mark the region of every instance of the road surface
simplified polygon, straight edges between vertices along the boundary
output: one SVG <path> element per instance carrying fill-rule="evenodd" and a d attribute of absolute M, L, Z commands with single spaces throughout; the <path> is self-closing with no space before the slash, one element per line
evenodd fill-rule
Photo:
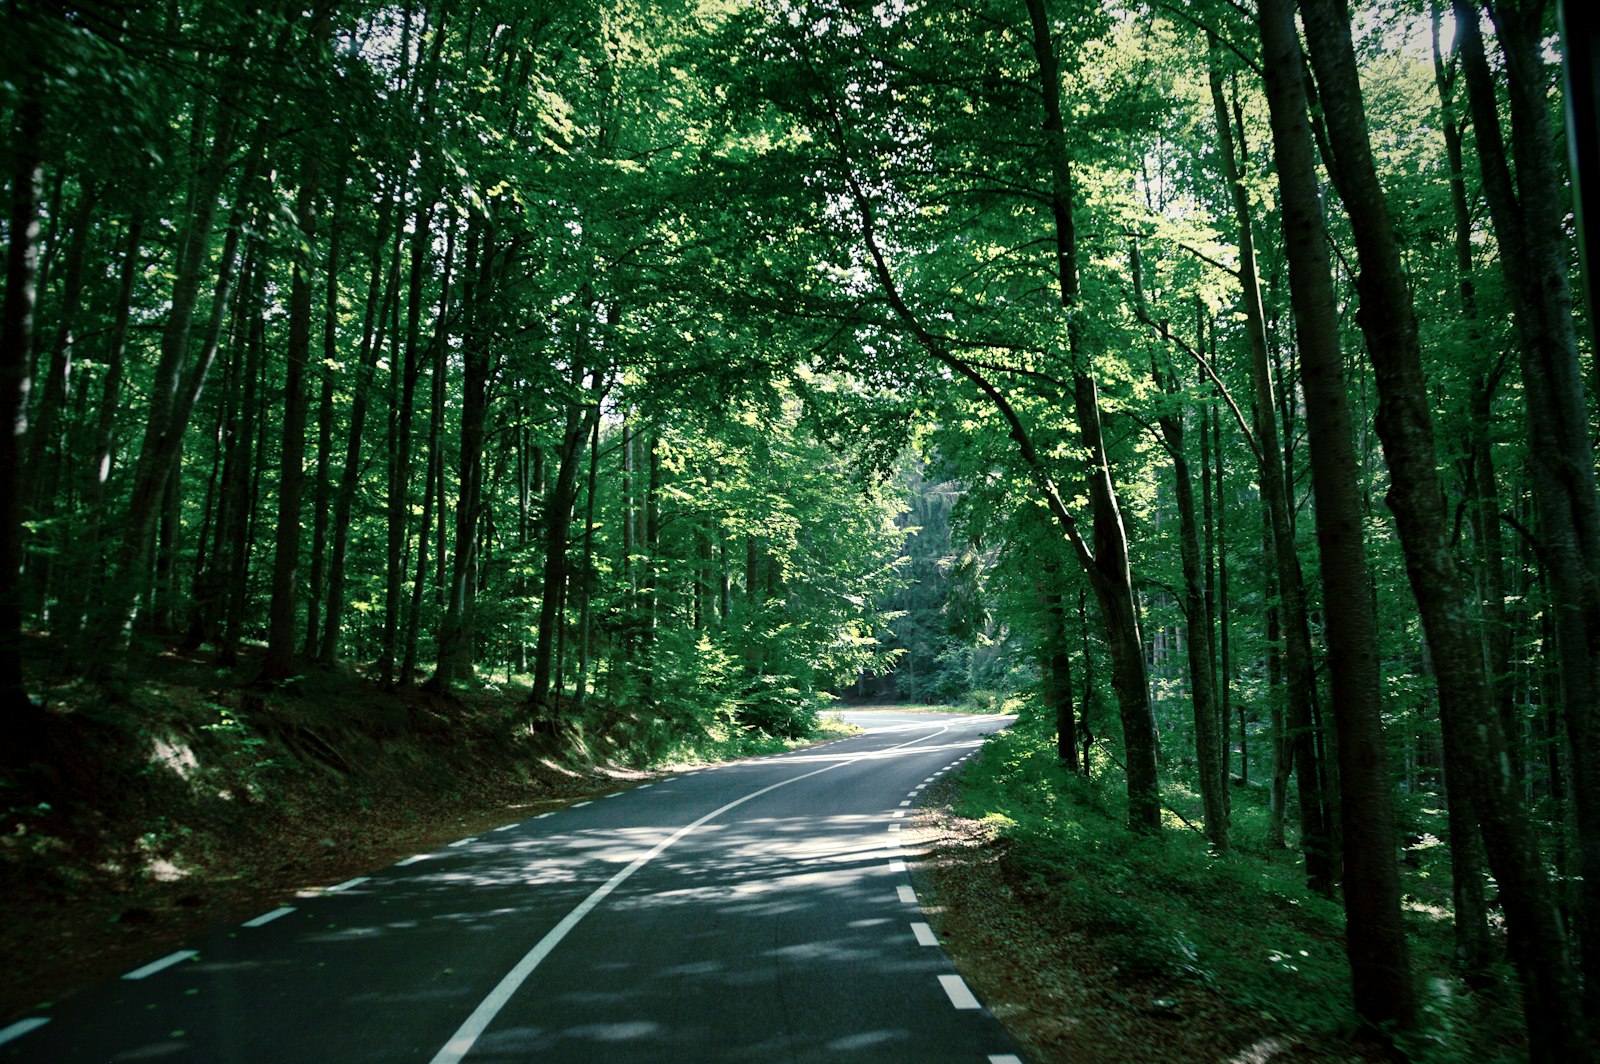
<path fill-rule="evenodd" d="M 965 986 L 927 926 L 906 875 L 899 828 L 926 785 L 962 763 L 1007 717 L 865 712 L 845 714 L 866 733 L 797 752 L 707 768 L 534 817 L 299 897 L 0 1029 L 0 1060 L 50 1062 L 189 1061 L 228 1064 L 469 1061 L 744 1062 L 837 1060 L 1015 1064 L 1021 1052 Z"/>

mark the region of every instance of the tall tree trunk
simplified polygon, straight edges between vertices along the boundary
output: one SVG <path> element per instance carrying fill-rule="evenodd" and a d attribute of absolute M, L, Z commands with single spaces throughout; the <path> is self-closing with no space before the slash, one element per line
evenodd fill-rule
<path fill-rule="evenodd" d="M 646 445 L 648 474 L 644 507 L 644 558 L 642 562 L 640 663 L 643 670 L 643 699 L 647 707 L 654 707 L 656 668 L 656 642 L 660 605 L 659 585 L 660 579 L 660 498 L 663 485 L 657 432 L 652 428 Z"/>
<path fill-rule="evenodd" d="M 1335 703 L 1345 878 L 1346 946 L 1351 965 L 1356 1011 L 1378 1028 L 1409 1029 L 1415 1024 L 1415 1003 L 1395 852 L 1397 841 L 1383 728 L 1377 626 L 1363 537 L 1364 500 L 1339 342 L 1336 305 L 1307 112 L 1303 68 L 1292 0 L 1260 0 L 1259 23 L 1295 325 L 1307 410 L 1306 416 L 1324 594 L 1328 664 Z"/>
<path fill-rule="evenodd" d="M 243 232 L 257 193 L 256 185 L 265 161 L 265 122 L 257 126 L 236 191 L 221 254 L 214 266 L 209 262 L 210 230 L 235 142 L 228 119 L 218 133 L 192 209 L 179 238 L 179 269 L 165 325 L 144 435 L 133 472 L 133 483 L 121 540 L 115 553 L 95 634 L 91 673 L 109 665 L 106 648 L 124 646 L 141 603 L 140 576 L 151 549 L 166 483 L 178 462 L 186 428 L 215 356 L 233 286 Z M 193 321 L 202 274 L 215 270 L 215 283 L 209 324 L 191 365 L 188 355 L 193 339 Z"/>
<path fill-rule="evenodd" d="M 1582 1026 L 1568 1023 L 1565 1016 L 1600 1015 L 1600 758 L 1594 724 L 1600 692 L 1600 511 L 1566 267 L 1567 251 L 1562 219 L 1564 197 L 1554 152 L 1541 50 L 1541 4 L 1504 4 L 1494 9 L 1512 115 L 1516 176 L 1513 182 L 1500 125 L 1496 86 L 1488 67 L 1476 7 L 1466 0 L 1453 4 L 1485 195 L 1504 270 L 1518 338 L 1531 457 L 1530 466 L 1556 623 L 1563 710 L 1568 735 L 1578 830 L 1582 900 L 1579 918 L 1584 984 L 1581 1007 L 1574 999 L 1576 980 L 1565 962 L 1565 942 L 1558 922 L 1530 897 L 1525 944 L 1517 950 L 1530 1029 L 1540 1051 L 1557 1060 L 1568 1038 L 1581 1045 Z M 1492 872 L 1501 877 L 1496 849 L 1518 850 L 1520 842 L 1510 824 L 1499 829 L 1483 818 L 1484 841 Z M 1506 861 L 1507 874 L 1535 875 L 1540 865 Z M 1499 793 L 1510 773 L 1497 773 L 1484 782 L 1487 794 Z"/>
<path fill-rule="evenodd" d="M 475 640 L 472 617 L 479 544 L 478 527 L 481 496 L 489 379 L 492 359 L 490 329 L 484 307 L 495 270 L 496 247 L 492 228 L 486 220 L 476 218 L 468 233 L 467 269 L 475 270 L 464 293 L 465 313 L 462 352 L 464 366 L 458 464 L 458 496 L 455 519 L 455 541 L 444 613 L 439 625 L 437 667 L 427 687 L 444 692 L 472 678 Z"/>
<path fill-rule="evenodd" d="M 336 661 L 343 620 L 348 551 L 354 501 L 359 489 L 366 418 L 375 388 L 375 379 L 389 321 L 388 298 L 397 279 L 398 262 L 390 245 L 394 213 L 399 209 L 391 192 L 383 197 L 384 203 L 370 258 L 369 283 L 358 367 L 354 380 L 350 423 L 345 435 L 346 450 L 339 488 L 334 500 L 333 543 L 329 564 L 327 608 L 317 660 L 324 665 Z"/>
<path fill-rule="evenodd" d="M 345 183 L 342 177 L 337 183 L 325 270 L 323 333 L 323 364 L 320 371 L 321 383 L 318 411 L 318 439 L 314 499 L 312 508 L 313 540 L 307 603 L 306 633 L 302 654 L 307 660 L 314 659 L 321 641 L 321 609 L 326 577 L 329 510 L 332 497 L 331 482 L 334 418 L 334 367 L 338 359 L 339 275 L 343 230 L 343 210 Z"/>
<path fill-rule="evenodd" d="M 23 91 L 15 110 L 11 138 L 11 193 L 7 228 L 8 242 L 3 320 L 0 324 L 0 507 L 0 704 L 19 755 L 28 748 L 27 731 L 19 728 L 29 707 L 22 669 L 22 605 L 23 517 L 20 495 L 24 447 L 26 443 L 30 353 L 33 341 L 38 261 L 39 211 L 44 119 L 40 72 L 23 71 Z M 10 32 L 20 32 L 17 23 L 27 16 L 13 9 L 0 23 Z"/>
<path fill-rule="evenodd" d="M 1158 419 L 1163 441 L 1173 466 L 1175 498 L 1179 516 L 1180 557 L 1184 579 L 1182 606 L 1187 623 L 1186 651 L 1188 656 L 1197 767 L 1207 838 L 1218 851 L 1228 848 L 1228 821 L 1223 792 L 1225 782 L 1218 733 L 1211 632 L 1204 588 L 1193 486 L 1186 450 L 1185 413 L 1176 376 L 1169 367 L 1162 368 L 1152 357 L 1152 381 L 1169 399 Z M 1130 270 L 1136 301 L 1143 315 L 1142 265 L 1136 243 L 1130 247 Z"/>
<path fill-rule="evenodd" d="M 579 659 L 572 706 L 572 714 L 579 717 L 584 711 L 592 662 L 591 641 L 591 621 L 593 592 L 596 581 L 594 571 L 594 543 L 596 528 L 596 496 L 600 450 L 600 421 L 597 404 L 594 416 L 590 418 L 589 462 L 585 500 L 584 547 L 581 574 L 582 580 L 579 625 Z"/>
<path fill-rule="evenodd" d="M 1476 553 L 1483 648 L 1499 705 L 1499 714 L 1519 780 L 1524 777 L 1516 735 L 1510 632 L 1505 603 L 1504 553 L 1499 496 L 1490 435 L 1493 398 L 1504 359 L 1503 354 L 1493 369 L 1479 379 L 1473 399 L 1464 480 Z M 1472 985 L 1487 984 L 1494 955 L 1489 926 L 1479 822 L 1469 796 L 1457 793 L 1451 782 L 1447 756 L 1445 770 L 1457 963 Z M 1465 182 L 1463 145 L 1454 104 L 1455 74 L 1441 52 L 1442 0 L 1430 0 L 1431 43 L 1451 196 L 1455 261 L 1460 309 L 1471 342 L 1479 339 L 1477 294 L 1473 274 L 1472 223 Z"/>
<path fill-rule="evenodd" d="M 1129 825 L 1139 831 L 1158 832 L 1161 824 L 1153 713 L 1150 703 L 1136 606 L 1133 597 L 1126 533 L 1103 439 L 1097 385 L 1093 377 L 1079 309 L 1077 246 L 1073 209 L 1074 187 L 1066 141 L 1061 99 L 1061 76 L 1045 0 L 1027 0 L 1038 79 L 1045 111 L 1044 129 L 1052 179 L 1051 202 L 1056 241 L 1056 267 L 1060 304 L 1067 315 L 1068 355 L 1073 367 L 1074 406 L 1082 443 L 1088 457 L 1088 481 L 1094 545 L 1088 568 L 1091 585 L 1100 601 L 1112 658 L 1113 682 L 1122 721 L 1127 775 Z"/>
<path fill-rule="evenodd" d="M 387 531 L 384 622 L 379 657 L 379 675 L 384 686 L 392 685 L 400 640 L 400 607 L 404 590 L 404 557 L 409 533 L 412 469 L 412 423 L 415 412 L 415 393 L 420 374 L 422 314 L 427 256 L 433 234 L 431 226 L 436 194 L 430 191 L 424 198 L 413 237 L 408 282 L 408 297 L 402 366 L 393 376 L 396 386 L 391 393 L 388 457 Z M 436 329 L 444 329 L 448 319 L 454 251 L 455 230 L 453 218 L 446 228 Z M 426 541 L 426 520 L 421 539 Z"/>
<path fill-rule="evenodd" d="M 309 249 L 315 237 L 319 165 L 314 149 L 306 147 L 295 213 L 303 251 L 295 259 L 291 282 L 285 392 L 274 561 L 268 615 L 268 642 L 259 678 L 268 682 L 280 682 L 292 675 L 294 662 L 304 474 L 305 432 L 308 414 L 308 397 L 305 379 L 309 365 L 312 327 L 312 284 Z"/>
<path fill-rule="evenodd" d="M 257 252 L 252 250 L 246 266 L 237 314 L 246 318 L 239 422 L 230 439 L 224 465 L 225 520 L 221 529 L 226 549 L 226 562 L 222 561 L 226 599 L 223 638 L 218 651 L 218 664 L 230 668 L 236 663 L 247 604 L 249 581 L 249 552 L 254 515 L 252 483 L 257 465 L 258 387 L 265 362 L 264 315 L 265 288 L 264 269 L 256 260 Z"/>
<path fill-rule="evenodd" d="M 399 672 L 399 682 L 406 685 L 412 682 L 418 667 L 418 644 L 429 569 L 429 546 L 436 495 L 433 486 L 439 478 L 443 458 L 440 447 L 445 394 L 446 336 L 445 318 L 442 313 L 438 322 L 432 352 L 428 432 L 428 456 L 424 473 L 423 508 L 419 527 L 415 577 L 412 586 L 409 610 L 406 621 L 402 662 Z M 454 229 L 452 225 L 449 232 L 453 238 Z"/>
<path fill-rule="evenodd" d="M 578 472 L 586 441 L 598 416 L 604 373 L 597 368 L 593 372 L 589 399 L 583 407 L 568 405 L 564 430 L 558 448 L 557 477 L 544 507 L 545 567 L 532 684 L 527 705 L 531 713 L 542 718 L 554 712 L 559 702 L 560 678 L 558 669 L 554 676 L 557 692 L 553 701 L 551 696 L 553 656 L 560 623 L 564 591 L 569 576 L 567 557 L 572 517 L 579 485 Z M 581 357 L 572 366 L 572 383 L 575 389 L 581 386 L 585 371 Z M 588 343 L 580 337 L 579 344 Z"/>
<path fill-rule="evenodd" d="M 1043 701 L 1046 712 L 1053 718 L 1056 728 L 1058 762 L 1069 771 L 1077 774 L 1080 764 L 1071 672 L 1070 647 L 1063 593 L 1060 585 L 1059 566 L 1052 562 L 1043 564 L 1038 588 L 1044 626 L 1039 649 Z"/>
<path fill-rule="evenodd" d="M 1230 724 L 1232 691 L 1231 590 L 1228 561 L 1227 508 L 1225 485 L 1225 465 L 1222 444 L 1221 415 L 1213 409 L 1211 420 L 1215 466 L 1217 562 L 1217 581 L 1219 652 L 1219 686 L 1224 736 Z M 1239 747 L 1239 779 L 1242 784 L 1249 784 L 1249 753 L 1244 704 L 1238 705 Z"/>
<path fill-rule="evenodd" d="M 38 518 L 47 518 L 54 510 L 60 465 L 65 449 L 60 424 L 69 395 L 74 339 L 73 330 L 82 300 L 86 259 L 94 208 L 98 199 L 98 190 L 91 185 L 81 194 L 71 221 L 56 333 L 51 346 L 48 367 L 43 376 L 44 385 L 29 422 L 26 479 L 20 504 Z M 47 579 L 37 581 L 36 599 L 43 604 L 48 595 Z"/>
<path fill-rule="evenodd" d="M 1223 95 L 1218 41 L 1208 34 L 1208 62 L 1214 115 L 1218 129 L 1220 154 L 1238 228 L 1240 285 L 1250 349 L 1254 394 L 1252 430 L 1256 438 L 1260 488 L 1267 512 L 1278 595 L 1277 618 L 1282 639 L 1287 701 L 1285 737 L 1287 758 L 1297 780 L 1301 838 L 1308 884 L 1317 893 L 1331 895 L 1335 878 L 1330 824 L 1318 764 L 1313 706 L 1316 682 L 1301 569 L 1296 549 L 1288 478 L 1276 414 L 1277 407 L 1261 292 L 1256 266 L 1252 211 L 1241 174 L 1242 139 L 1237 142 Z"/>

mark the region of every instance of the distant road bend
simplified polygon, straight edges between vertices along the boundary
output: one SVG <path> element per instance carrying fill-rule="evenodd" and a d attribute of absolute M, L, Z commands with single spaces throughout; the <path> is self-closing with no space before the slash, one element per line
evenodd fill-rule
<path fill-rule="evenodd" d="M 749 1062 L 838 1060 L 1020 1064 L 1020 1051 L 962 981 L 925 923 L 908 878 L 900 843 L 902 821 L 929 783 L 958 766 L 1009 717 L 847 712 L 866 733 L 811 749 L 704 769 L 505 826 L 300 898 L 0 1029 L 0 1060 L 41 1062 L 174 1061 L 302 1064 L 411 1061 Z"/>

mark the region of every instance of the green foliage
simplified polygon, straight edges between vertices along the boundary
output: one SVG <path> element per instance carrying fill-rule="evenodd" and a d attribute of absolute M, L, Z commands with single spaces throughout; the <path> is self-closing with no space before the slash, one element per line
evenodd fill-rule
<path fill-rule="evenodd" d="M 1130 835 L 1123 826 L 1117 788 L 1102 775 L 1084 780 L 1059 768 L 1052 737 L 1044 727 L 1017 726 L 989 740 L 983 754 L 963 776 L 959 812 L 994 824 L 1007 859 L 1034 889 L 1060 907 L 1066 921 L 1091 933 L 1120 974 L 1206 988 L 1298 1030 L 1322 1032 L 1343 1029 L 1352 1022 L 1340 911 L 1335 904 L 1307 893 L 1292 862 L 1212 854 L 1200 836 L 1178 830 L 1157 838 Z"/>

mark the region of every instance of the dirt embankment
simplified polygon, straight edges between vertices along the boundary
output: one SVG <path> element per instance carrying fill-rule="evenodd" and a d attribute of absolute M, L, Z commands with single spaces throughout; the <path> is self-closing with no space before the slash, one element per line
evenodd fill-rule
<path fill-rule="evenodd" d="M 352 670 L 316 671 L 272 689 L 245 685 L 201 659 L 166 655 L 139 679 L 94 686 L 76 682 L 36 685 L 46 704 L 30 725 L 29 752 L 0 775 L 0 957 L 0 1024 L 93 980 L 128 969 L 223 921 L 248 918 L 302 889 L 334 883 L 443 843 L 648 776 L 627 757 L 634 721 L 615 720 L 610 727 L 536 729 L 520 723 L 515 690 L 442 698 L 412 690 L 385 692 Z"/>

